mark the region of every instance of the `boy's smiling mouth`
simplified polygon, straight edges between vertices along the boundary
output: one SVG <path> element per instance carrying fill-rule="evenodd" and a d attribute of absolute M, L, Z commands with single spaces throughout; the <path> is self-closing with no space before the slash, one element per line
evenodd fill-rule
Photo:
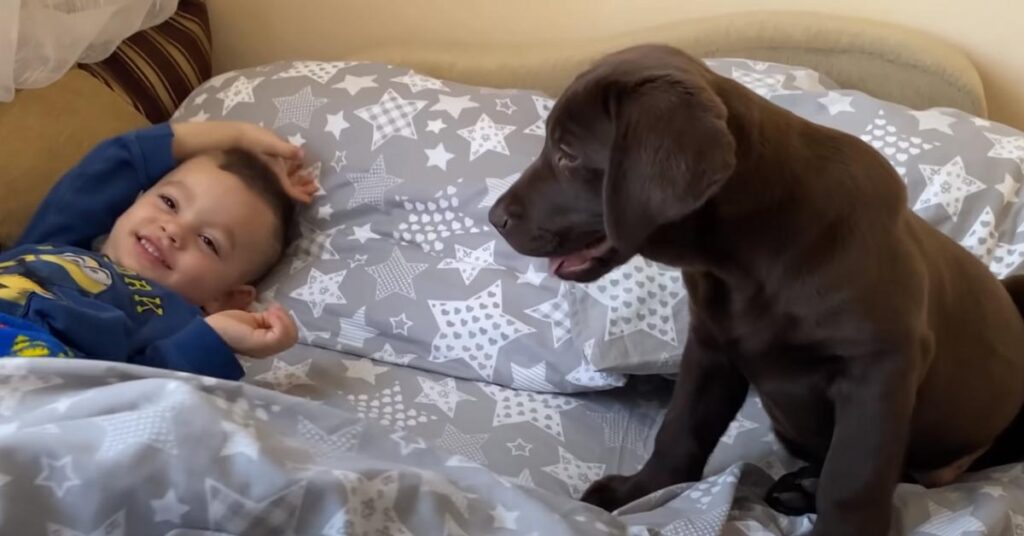
<path fill-rule="evenodd" d="M 136 238 L 138 248 L 141 256 L 152 264 L 158 265 L 168 270 L 172 269 L 165 257 L 162 249 L 157 242 L 143 235 L 136 234 Z"/>

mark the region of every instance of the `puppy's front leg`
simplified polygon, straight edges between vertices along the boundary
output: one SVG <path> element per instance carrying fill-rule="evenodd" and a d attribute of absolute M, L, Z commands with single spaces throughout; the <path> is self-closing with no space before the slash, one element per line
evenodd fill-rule
<path fill-rule="evenodd" d="M 901 474 L 908 442 L 910 422 L 913 410 L 916 380 L 912 372 L 913 354 L 902 354 L 848 358 L 845 369 L 832 385 L 831 394 L 835 408 L 835 420 L 832 439 L 819 482 L 816 499 L 818 516 L 812 536 L 883 536 L 890 533 L 893 493 Z"/>
<path fill-rule="evenodd" d="M 650 493 L 677 483 L 695 481 L 701 478 L 705 465 L 718 441 L 743 404 L 748 388 L 748 383 L 725 354 L 699 342 L 692 330 L 683 354 L 678 377 L 668 409 L 656 437 L 653 453 L 640 471 L 632 476 L 611 475 L 594 482 L 580 499 L 611 511 Z"/>

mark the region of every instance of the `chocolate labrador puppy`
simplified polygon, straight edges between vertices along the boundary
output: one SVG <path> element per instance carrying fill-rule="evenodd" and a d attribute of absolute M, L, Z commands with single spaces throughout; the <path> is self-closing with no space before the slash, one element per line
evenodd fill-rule
<path fill-rule="evenodd" d="M 890 530 L 893 488 L 902 478 L 933 486 L 949 483 L 965 470 L 1012 461 L 1024 453 L 1024 425 L 1017 418 L 1024 402 L 1024 322 L 1011 296 L 1024 297 L 1022 280 L 1014 279 L 1011 293 L 971 254 L 908 210 L 905 185 L 886 159 L 856 137 L 802 120 L 674 48 L 650 45 L 625 49 L 602 58 L 573 81 L 551 110 L 543 152 L 491 209 L 490 220 L 512 247 L 523 255 L 549 258 L 552 273 L 567 281 L 592 282 L 635 255 L 681 268 L 691 301 L 692 321 L 674 392 L 650 459 L 637 474 L 608 476 L 591 485 L 582 500 L 610 510 L 669 485 L 701 479 L 707 459 L 752 387 L 760 396 L 779 439 L 790 452 L 808 462 L 816 486 L 817 535 L 883 535 Z"/>

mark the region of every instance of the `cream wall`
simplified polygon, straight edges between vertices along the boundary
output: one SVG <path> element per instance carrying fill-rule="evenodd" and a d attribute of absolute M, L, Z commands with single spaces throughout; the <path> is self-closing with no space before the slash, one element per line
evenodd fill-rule
<path fill-rule="evenodd" d="M 984 83 L 992 118 L 1024 129 L 1024 0 L 773 0 L 769 2 L 753 0 L 287 0 L 209 0 L 214 26 L 215 68 L 222 70 L 281 58 L 281 54 L 299 54 L 323 58 L 364 48 L 425 42 L 474 46 L 518 44 L 541 39 L 551 42 L 585 40 L 590 36 L 615 34 L 625 30 L 660 24 L 682 18 L 715 15 L 744 10 L 805 10 L 857 16 L 896 23 L 929 32 L 963 49 L 977 65 Z M 256 8 L 259 4 L 276 4 L 276 9 Z M 445 25 L 428 24 L 439 18 L 445 20 Z M 461 28 L 457 33 L 448 31 L 452 27 Z M 246 18 L 253 24 L 238 24 Z M 258 35 L 250 31 L 259 27 Z"/>

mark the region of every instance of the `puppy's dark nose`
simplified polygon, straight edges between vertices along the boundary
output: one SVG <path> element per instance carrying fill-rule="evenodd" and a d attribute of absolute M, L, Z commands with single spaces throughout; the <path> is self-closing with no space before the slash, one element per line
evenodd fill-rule
<path fill-rule="evenodd" d="M 522 219 L 524 212 L 523 205 L 506 197 L 498 200 L 492 207 L 489 212 L 489 222 L 499 231 L 505 231 Z"/>

